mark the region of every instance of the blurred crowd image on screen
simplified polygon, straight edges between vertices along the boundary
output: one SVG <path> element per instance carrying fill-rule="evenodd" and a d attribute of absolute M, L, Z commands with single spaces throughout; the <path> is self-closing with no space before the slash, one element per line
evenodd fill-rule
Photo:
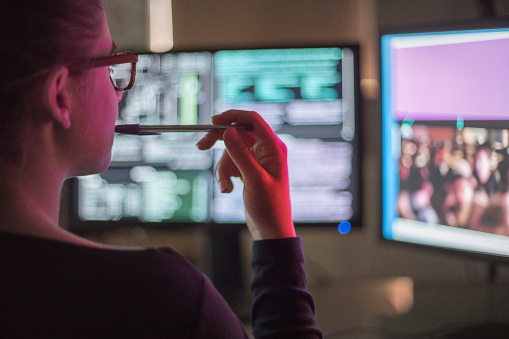
<path fill-rule="evenodd" d="M 509 130 L 465 127 L 460 129 L 454 127 L 415 125 L 403 123 L 400 128 L 401 144 L 399 163 L 400 188 L 398 194 L 397 212 L 400 217 L 435 224 L 439 224 L 507 236 L 509 235 L 509 191 L 508 187 L 509 157 Z"/>

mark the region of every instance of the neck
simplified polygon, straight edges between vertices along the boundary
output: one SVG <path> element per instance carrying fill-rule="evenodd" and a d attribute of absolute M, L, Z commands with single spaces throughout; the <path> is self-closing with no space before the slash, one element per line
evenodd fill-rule
<path fill-rule="evenodd" d="M 71 174 L 70 163 L 67 156 L 62 156 L 65 142 L 57 142 L 54 137 L 55 133 L 49 125 L 40 127 L 31 131 L 26 130 L 22 133 L 18 131 L 23 137 L 17 154 L 23 154 L 23 157 L 13 157 L 0 162 L 0 231 L 44 238 L 87 246 L 101 247 L 99 245 L 74 235 L 59 226 L 61 190 L 64 182 Z M 11 148 L 8 154 L 16 154 Z"/>
<path fill-rule="evenodd" d="M 79 237 L 67 231 L 59 226 L 60 193 L 63 183 L 53 186 L 44 181 L 44 176 L 41 176 L 37 179 L 45 182 L 40 185 L 30 185 L 29 182 L 34 180 L 28 180 L 22 183 L 9 181 L 4 178 L 0 178 L 0 189 L 2 193 L 0 197 L 0 215 L 2 218 L 0 225 L 0 231 L 4 232 L 43 238 L 89 247 L 108 248 L 100 244 Z"/>
<path fill-rule="evenodd" d="M 60 198 L 61 191 L 66 174 L 66 168 L 56 155 L 59 147 L 54 140 L 54 133 L 51 124 L 36 124 L 32 122 L 18 125 L 13 135 L 6 135 L 10 148 L 5 150 L 11 154 L 11 158 L 4 162 L 0 163 L 0 188 L 3 193 L 0 198 L 0 207 L 1 215 L 19 223 L 25 221 L 33 222 L 38 221 L 58 225 Z"/>
<path fill-rule="evenodd" d="M 60 204 L 60 193 L 63 185 L 63 181 L 47 175 L 31 173 L 26 169 L 15 174 L 13 170 L 7 171 L 0 171 L 0 189 L 2 193 L 0 200 L 0 213 L 3 217 L 4 222 L 0 224 L 0 230 L 11 231 L 20 230 L 15 233 L 30 233 L 35 228 L 47 229 L 51 227 L 58 227 Z"/>
<path fill-rule="evenodd" d="M 38 134 L 26 127 L 22 132 L 17 145 L 18 157 L 13 156 L 0 163 L 0 215 L 2 219 L 0 226 L 1 231 L 39 236 L 48 235 L 59 229 L 60 196 L 63 185 L 68 173 L 66 167 L 55 154 L 58 145 L 52 146 L 52 139 L 43 134 L 44 130 L 40 128 Z M 12 147 L 10 154 L 15 154 Z"/>

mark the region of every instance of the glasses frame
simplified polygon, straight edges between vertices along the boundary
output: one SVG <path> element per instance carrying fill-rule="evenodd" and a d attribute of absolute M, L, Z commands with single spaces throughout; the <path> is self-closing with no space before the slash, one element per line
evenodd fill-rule
<path fill-rule="evenodd" d="M 126 87 L 120 88 L 115 85 L 110 77 L 112 84 L 117 91 L 126 91 L 132 88 L 134 84 L 136 75 L 136 64 L 138 60 L 138 54 L 131 52 L 125 51 L 123 52 L 119 52 L 109 56 L 94 57 L 68 62 L 62 64 L 81 69 L 87 69 L 107 66 L 111 66 L 116 64 L 127 63 L 131 63 L 131 78 L 129 83 Z M 6 84 L 0 84 L 0 91 L 9 91 L 15 89 L 20 86 L 25 86 L 27 82 L 32 81 L 50 72 L 54 68 L 46 68 L 24 77 L 17 79 Z"/>
<path fill-rule="evenodd" d="M 116 91 L 126 91 L 132 88 L 134 84 L 136 76 L 136 64 L 138 60 L 138 54 L 131 52 L 125 51 L 123 52 L 118 52 L 113 55 L 108 56 L 94 57 L 70 63 L 70 65 L 83 69 L 98 68 L 98 67 L 111 66 L 118 64 L 129 63 L 131 64 L 131 74 L 130 81 L 127 86 L 123 87 L 117 87 L 110 76 L 110 79 Z"/>

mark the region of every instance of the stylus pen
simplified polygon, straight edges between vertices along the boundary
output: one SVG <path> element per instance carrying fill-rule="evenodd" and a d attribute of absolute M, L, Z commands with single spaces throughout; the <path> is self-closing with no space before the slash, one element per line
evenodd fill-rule
<path fill-rule="evenodd" d="M 115 125 L 115 133 L 137 135 L 158 135 L 165 132 L 220 132 L 225 130 L 230 127 L 234 127 L 240 131 L 253 131 L 253 126 L 249 124 L 220 125 L 151 125 L 129 124 L 123 125 Z"/>

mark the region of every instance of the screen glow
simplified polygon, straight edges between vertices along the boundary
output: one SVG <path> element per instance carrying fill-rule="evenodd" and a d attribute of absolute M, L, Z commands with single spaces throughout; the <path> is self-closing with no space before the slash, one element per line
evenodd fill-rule
<path fill-rule="evenodd" d="M 357 49 L 332 47 L 325 48 L 256 49 L 252 50 L 223 50 L 215 52 L 203 52 L 148 54 L 139 55 L 136 84 L 120 101 L 118 124 L 138 123 L 147 125 L 210 124 L 211 116 L 229 109 L 255 110 L 263 117 L 286 144 L 288 151 L 289 175 L 293 217 L 296 223 L 337 225 L 344 220 L 359 227 L 360 214 L 360 159 L 358 117 Z M 233 193 L 223 195 L 214 179 L 214 170 L 224 150 L 224 143 L 218 142 L 210 151 L 199 151 L 195 145 L 204 133 L 165 133 L 159 136 L 116 135 L 113 147 L 112 163 L 109 169 L 100 175 L 78 178 L 78 222 L 105 221 L 152 223 L 245 223 L 242 193 L 242 182 L 235 178 Z"/>
<path fill-rule="evenodd" d="M 433 247 L 437 247 L 501 257 L 509 257 L 509 58 L 509 29 L 483 29 L 479 30 L 382 35 L 382 72 L 383 236 L 387 239 Z"/>

